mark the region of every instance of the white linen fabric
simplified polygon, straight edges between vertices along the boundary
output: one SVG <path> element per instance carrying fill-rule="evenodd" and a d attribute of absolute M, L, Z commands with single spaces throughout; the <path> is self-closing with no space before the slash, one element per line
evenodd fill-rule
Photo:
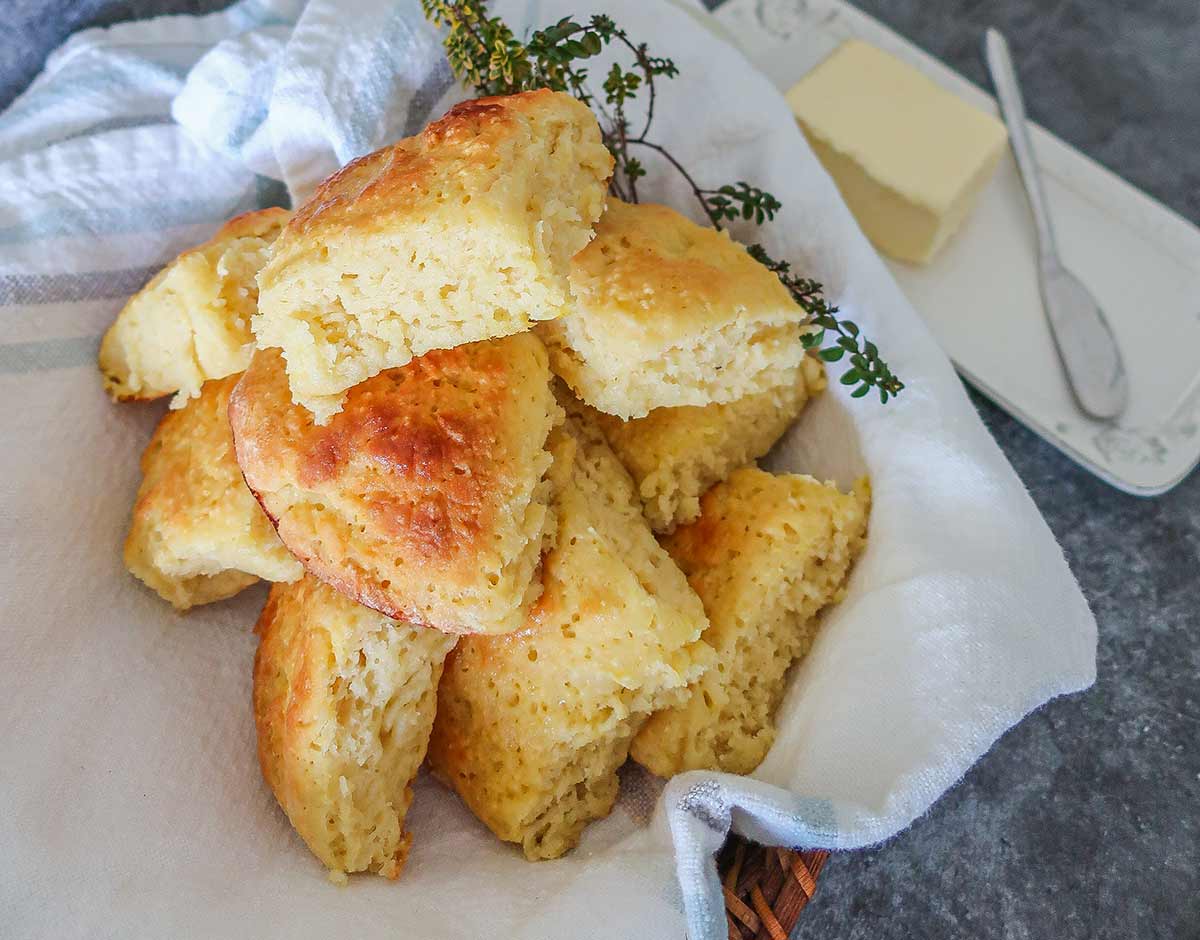
<path fill-rule="evenodd" d="M 851 399 L 836 381 L 775 451 L 769 465 L 848 483 L 868 471 L 875 491 L 869 547 L 809 656 L 792 676 L 773 751 L 752 779 L 693 772 L 663 784 L 627 767 L 619 806 L 564 860 L 530 865 L 490 836 L 447 791 L 422 778 L 409 818 L 416 837 L 408 869 L 397 884 L 364 876 L 342 889 L 327 883 L 258 777 L 249 695 L 254 623 L 263 590 L 180 617 L 123 571 L 119 551 L 138 478 L 137 459 L 163 406 L 109 404 L 93 364 L 99 336 L 127 297 L 167 260 L 239 211 L 305 197 L 321 178 L 351 158 L 418 129 L 464 92 L 455 85 L 417 0 L 243 0 L 221 14 L 157 19 L 79 33 L 54 54 L 33 86 L 0 116 L 0 466 L 0 519 L 7 559 L 0 580 L 0 654 L 8 695 L 0 722 L 6 770 L 0 774 L 0 912 L 12 936 L 327 936 L 463 938 L 725 937 L 722 899 L 711 858 L 729 828 L 772 844 L 850 848 L 889 838 L 926 810 L 1008 728 L 1050 697 L 1088 687 L 1095 675 L 1096 625 L 1051 533 L 970 405 L 950 365 L 860 232 L 795 126 L 779 93 L 693 9 L 647 0 L 606 0 L 605 8 L 631 35 L 678 62 L 680 77 L 661 86 L 654 131 L 705 185 L 748 179 L 772 190 L 785 208 L 763 232 L 734 227 L 826 284 L 829 296 L 875 339 L 908 389 L 893 403 Z M 561 0 L 504 1 L 496 7 L 520 30 L 589 11 Z M 696 215 L 692 195 L 682 181 L 652 161 L 642 192 Z"/>

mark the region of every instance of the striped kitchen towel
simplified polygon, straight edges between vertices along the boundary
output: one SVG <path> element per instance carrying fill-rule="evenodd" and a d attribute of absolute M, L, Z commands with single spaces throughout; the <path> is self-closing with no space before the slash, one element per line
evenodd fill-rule
<path fill-rule="evenodd" d="M 242 0 L 225 11 L 203 16 L 169 16 L 80 32 L 53 54 L 34 83 L 0 117 L 0 316 L 0 373 L 76 365 L 92 359 L 100 335 L 124 300 L 176 253 L 207 238 L 223 220 L 243 211 L 288 203 L 289 193 L 302 195 L 333 169 L 383 142 L 419 129 L 452 82 L 435 33 L 424 26 L 417 4 L 357 4 L 356 35 L 369 37 L 363 57 L 347 56 L 356 66 L 329 77 L 323 43 L 347 32 L 336 23 L 345 8 L 334 3 L 306 5 L 302 0 Z"/>
<path fill-rule="evenodd" d="M 0 775 L 0 916 L 6 936 L 563 938 L 726 937 L 725 914 L 712 856 L 730 829 L 773 844 L 850 849 L 892 836 L 926 810 L 1005 730 L 1052 696 L 1086 687 L 1094 679 L 1096 625 L 1051 533 L 971 406 L 951 366 L 860 231 L 805 142 L 780 94 L 692 7 L 651 0 L 606 0 L 598 6 L 681 68 L 656 99 L 655 131 L 702 181 L 755 180 L 783 200 L 779 221 L 751 236 L 827 284 L 830 298 L 873 335 L 908 388 L 884 409 L 833 382 L 773 454 L 772 469 L 809 472 L 847 485 L 864 473 L 872 478 L 871 540 L 846 593 L 788 686 L 774 747 L 752 779 L 693 771 L 664 784 L 628 766 L 614 813 L 586 829 L 580 847 L 559 861 L 531 865 L 486 833 L 451 793 L 422 777 L 409 816 L 415 849 L 398 883 L 367 877 L 341 889 L 326 883 L 259 778 L 249 700 L 258 591 L 178 616 L 124 572 L 119 551 L 139 478 L 137 459 L 164 405 L 111 405 L 93 363 L 100 336 L 121 306 L 163 263 L 241 211 L 303 199 L 320 179 L 357 155 L 417 130 L 464 91 L 452 83 L 436 33 L 424 22 L 418 0 L 244 0 L 213 16 L 164 18 L 80 33 L 53 55 L 37 81 L 0 118 L 0 545 L 0 666 L 6 693 L 0 719 L 5 765 Z M 592 12 L 571 0 L 497 0 L 494 7 L 518 30 Z M 651 164 L 642 192 L 686 211 L 697 209 L 686 182 Z"/>

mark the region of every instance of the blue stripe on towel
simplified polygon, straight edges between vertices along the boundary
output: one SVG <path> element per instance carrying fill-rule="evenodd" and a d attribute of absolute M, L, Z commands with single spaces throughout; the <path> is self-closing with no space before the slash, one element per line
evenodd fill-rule
<path fill-rule="evenodd" d="M 84 235 L 112 235 L 158 231 L 174 227 L 212 222 L 215 226 L 228 218 L 254 209 L 277 205 L 288 205 L 286 187 L 274 180 L 260 176 L 232 205 L 201 199 L 184 199 L 162 204 L 149 204 L 112 208 L 68 207 L 51 209 L 24 222 L 0 228 L 0 245 L 25 243 L 43 239 Z"/>
<path fill-rule="evenodd" d="M 190 69 L 191 65 L 172 65 L 142 61 L 110 62 L 98 64 L 89 63 L 75 75 L 69 67 L 54 76 L 44 88 L 34 90 L 0 115 L 0 130 L 9 129 L 34 114 L 56 106 L 60 102 L 68 100 L 75 106 L 90 95 L 115 95 L 137 91 L 166 78 L 178 91 Z"/>
<path fill-rule="evenodd" d="M 128 297 L 139 289 L 162 268 L 162 263 L 149 266 L 109 271 L 62 274 L 14 274 L 0 276 L 0 305 L 30 305 Z"/>
<path fill-rule="evenodd" d="M 11 344 L 0 346 L 0 374 L 16 374 L 77 367 L 95 362 L 100 339 L 99 335 Z"/>
<path fill-rule="evenodd" d="M 427 74 L 419 87 L 415 91 L 409 103 L 404 129 L 402 133 L 405 138 L 419 133 L 432 117 L 432 109 L 455 81 L 447 59 L 439 59 L 432 71 Z"/>

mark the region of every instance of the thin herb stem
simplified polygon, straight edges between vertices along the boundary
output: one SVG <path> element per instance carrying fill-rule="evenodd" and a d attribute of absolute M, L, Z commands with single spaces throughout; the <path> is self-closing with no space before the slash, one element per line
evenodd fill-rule
<path fill-rule="evenodd" d="M 667 150 L 662 145 L 643 139 L 639 138 L 628 141 L 629 143 L 645 147 L 657 153 L 669 162 L 690 186 L 695 196 L 700 203 L 714 227 L 718 229 L 722 228 L 719 219 L 715 218 L 704 197 L 704 192 L 684 166 Z"/>

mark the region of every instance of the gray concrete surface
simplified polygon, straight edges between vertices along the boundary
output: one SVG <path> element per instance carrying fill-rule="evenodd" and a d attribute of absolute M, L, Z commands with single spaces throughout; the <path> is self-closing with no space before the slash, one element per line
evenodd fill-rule
<path fill-rule="evenodd" d="M 1098 682 L 1088 693 L 1052 702 L 1008 733 L 926 817 L 881 848 L 834 857 L 796 934 L 803 937 L 868 938 L 1189 938 L 1200 938 L 1200 472 L 1164 497 L 1149 501 L 1120 494 L 1085 472 L 975 393 L 977 407 L 1058 536 L 1099 621 Z M 855 0 L 856 4 L 986 87 L 978 40 L 986 26 L 996 25 L 1010 36 L 1032 118 L 1193 221 L 1200 224 L 1200 4 L 1193 0 Z"/>
<path fill-rule="evenodd" d="M 1060 538 L 1100 623 L 1099 682 L 1085 694 L 1051 703 L 1010 732 L 927 816 L 885 846 L 836 856 L 825 870 L 817 897 L 802 919 L 796 936 L 850 938 L 1200 938 L 1200 473 L 1166 496 L 1149 502 L 1125 496 L 1094 479 L 978 395 L 976 405 Z M 1193 0 L 857 0 L 861 6 L 977 81 L 984 81 L 977 47 L 982 29 L 994 23 L 1010 35 L 1034 119 L 1190 218 L 1200 223 L 1200 4 Z M 76 28 L 159 12 L 192 12 L 224 5 L 217 0 L 0 0 L 0 106 L 26 85 L 50 49 Z"/>

